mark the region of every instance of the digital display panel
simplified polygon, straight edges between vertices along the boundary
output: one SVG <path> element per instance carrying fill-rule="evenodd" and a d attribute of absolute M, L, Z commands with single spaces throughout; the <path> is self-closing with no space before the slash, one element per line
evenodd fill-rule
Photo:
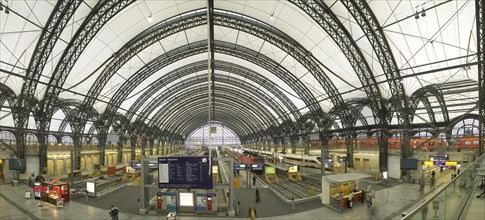
<path fill-rule="evenodd" d="M 400 164 L 401 170 L 417 170 L 418 166 L 417 168 L 418 161 L 417 159 L 413 159 L 401 158 L 401 162 Z"/>
<path fill-rule="evenodd" d="M 265 174 L 275 174 L 275 167 L 267 166 L 265 168 Z"/>
<path fill-rule="evenodd" d="M 189 192 L 180 192 L 179 194 L 180 202 L 180 206 L 185 206 L 192 207 L 194 206 L 194 202 L 193 193 Z"/>
<path fill-rule="evenodd" d="M 245 170 L 246 168 L 246 164 L 239 163 L 235 163 L 234 166 L 234 170 Z"/>
<path fill-rule="evenodd" d="M 298 172 L 298 167 L 296 166 L 289 166 L 288 171 L 290 173 L 294 173 Z"/>
<path fill-rule="evenodd" d="M 254 171 L 258 170 L 256 171 L 262 171 L 264 169 L 264 165 L 262 164 L 252 164 L 251 166 L 251 170 L 256 170 Z"/>
<path fill-rule="evenodd" d="M 86 182 L 86 189 L 88 193 L 95 193 L 95 182 Z"/>
<path fill-rule="evenodd" d="M 212 180 L 212 170 L 209 166 L 209 157 L 202 156 L 200 157 L 159 157 L 158 162 L 159 170 L 158 168 L 159 176 L 159 188 L 177 188 L 200 189 L 211 189 L 213 185 Z"/>

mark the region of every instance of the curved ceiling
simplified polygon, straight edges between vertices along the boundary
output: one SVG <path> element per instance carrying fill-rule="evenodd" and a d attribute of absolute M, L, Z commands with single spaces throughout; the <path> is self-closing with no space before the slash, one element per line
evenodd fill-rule
<path fill-rule="evenodd" d="M 297 121 L 304 115 L 313 115 L 318 127 L 336 123 L 341 127 L 377 124 L 381 119 L 397 125 L 399 108 L 411 108 L 414 113 L 413 123 L 427 123 L 446 122 L 467 112 L 477 112 L 478 90 L 477 40 L 475 1 L 468 0 L 458 1 L 443 0 L 433 1 L 307 1 L 301 0 L 279 1 L 215 1 L 213 14 L 214 34 L 213 45 L 215 74 L 213 119 L 232 129 L 242 137 Z M 69 123 L 77 131 L 85 131 L 86 123 L 92 123 L 98 129 L 106 131 L 111 126 L 120 122 L 117 115 L 121 115 L 131 122 L 140 122 L 184 137 L 207 122 L 208 109 L 207 76 L 208 31 L 206 1 L 67 0 L 63 1 L 35 0 L 31 1 L 1 1 L 2 6 L 10 11 L 0 11 L 0 90 L 5 108 L 31 107 L 30 117 L 45 117 L 50 119 L 36 127 L 63 128 Z M 65 107 L 59 107 L 60 99 L 78 102 L 62 102 Z M 12 120 L 18 120 L 23 116 L 14 116 Z M 54 119 L 53 115 L 67 118 Z M 331 119 L 335 122 L 320 122 Z"/>

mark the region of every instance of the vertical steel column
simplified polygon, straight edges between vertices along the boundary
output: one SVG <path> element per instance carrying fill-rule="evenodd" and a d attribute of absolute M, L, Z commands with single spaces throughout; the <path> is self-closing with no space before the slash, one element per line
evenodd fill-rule
<path fill-rule="evenodd" d="M 211 170 L 212 164 L 211 138 L 211 127 L 212 99 L 213 99 L 212 95 L 214 91 L 214 68 L 213 70 L 214 64 L 213 60 L 214 58 L 214 33 L 213 12 L 214 0 L 207 0 L 207 8 L 208 42 L 208 108 L 208 123 L 209 127 L 208 136 L 209 162 L 209 166 Z"/>
<path fill-rule="evenodd" d="M 485 3 L 481 0 L 475 0 L 476 6 L 476 15 L 477 23 L 476 21 L 477 37 L 477 50 L 478 66 L 479 100 L 479 146 L 478 151 L 479 155 L 484 154 L 484 143 L 483 136 L 484 132 L 483 129 L 485 117 L 485 66 L 483 62 L 485 59 L 485 35 L 484 37 L 485 29 Z"/>

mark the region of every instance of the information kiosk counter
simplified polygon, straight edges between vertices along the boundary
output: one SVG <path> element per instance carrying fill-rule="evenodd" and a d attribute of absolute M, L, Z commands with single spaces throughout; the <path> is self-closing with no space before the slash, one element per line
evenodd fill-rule
<path fill-rule="evenodd" d="M 65 202 L 69 202 L 70 198 L 69 189 L 69 183 L 64 183 L 60 182 L 54 183 L 48 183 L 46 182 L 42 184 L 46 187 L 47 187 L 47 191 L 43 192 L 41 196 L 41 200 L 48 202 L 59 207 L 63 207 Z"/>
<path fill-rule="evenodd" d="M 362 199 L 365 198 L 365 194 L 362 194 L 362 189 L 359 187 L 361 179 L 366 178 L 371 176 L 363 174 L 355 173 L 347 173 L 343 174 L 340 174 L 322 177 L 322 204 L 332 208 L 339 211 L 349 207 L 349 202 L 348 197 L 350 192 L 354 191 L 354 205 L 363 201 Z"/>

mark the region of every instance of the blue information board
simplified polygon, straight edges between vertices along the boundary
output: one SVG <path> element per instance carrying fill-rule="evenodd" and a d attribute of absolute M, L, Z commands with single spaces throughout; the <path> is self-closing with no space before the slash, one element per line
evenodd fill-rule
<path fill-rule="evenodd" d="M 203 156 L 201 157 L 158 157 L 159 173 L 159 188 L 177 188 L 200 189 L 213 189 L 212 176 L 212 171 L 209 167 L 209 157 Z"/>
<path fill-rule="evenodd" d="M 234 166 L 234 170 L 245 170 L 246 168 L 246 164 L 240 163 L 235 163 Z"/>
<path fill-rule="evenodd" d="M 264 165 L 262 164 L 252 164 L 251 166 L 251 170 L 256 171 L 262 171 L 264 169 Z"/>

